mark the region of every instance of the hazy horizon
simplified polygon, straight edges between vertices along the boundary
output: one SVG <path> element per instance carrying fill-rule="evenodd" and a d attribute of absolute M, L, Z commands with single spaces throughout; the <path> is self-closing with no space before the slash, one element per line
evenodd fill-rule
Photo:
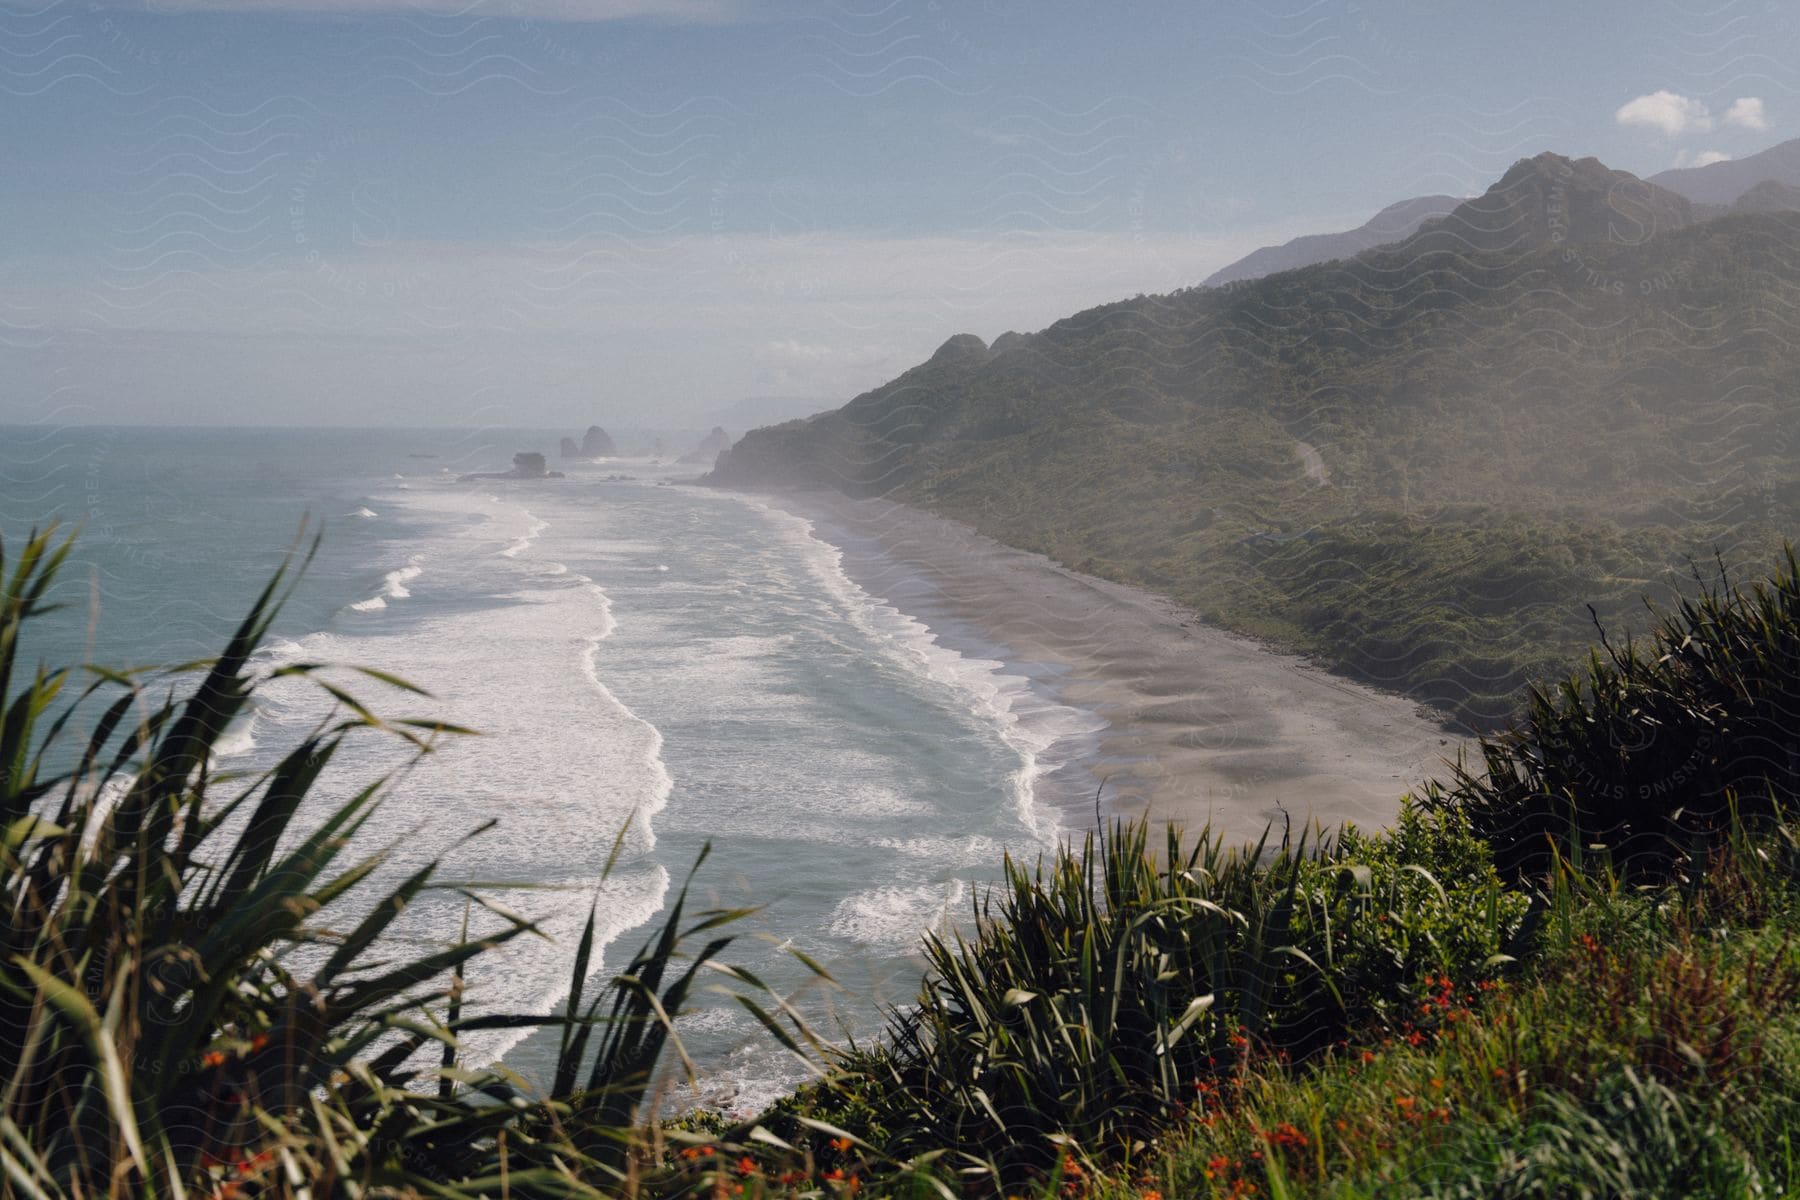
<path fill-rule="evenodd" d="M 7 381 L 0 422 L 268 427 L 705 427 L 744 398 L 777 395 L 831 408 L 922 360 L 952 334 L 1029 331 L 1101 302 L 1189 286 L 1257 247 L 1356 225 L 1410 195 L 1479 193 L 1514 160 L 1548 149 L 1641 173 L 1756 152 L 1790 137 L 1797 20 L 1757 9 L 1700 28 L 1680 11 L 1611 4 L 1456 13 L 1414 3 L 1202 8 L 1165 4 L 1102 12 L 1071 4 L 880 5 L 523 1 L 466 8 L 369 0 L 234 0 L 31 6 L 0 0 L 1 80 L 13 115 L 0 135 L 8 237 L 0 251 L 0 345 Z"/>

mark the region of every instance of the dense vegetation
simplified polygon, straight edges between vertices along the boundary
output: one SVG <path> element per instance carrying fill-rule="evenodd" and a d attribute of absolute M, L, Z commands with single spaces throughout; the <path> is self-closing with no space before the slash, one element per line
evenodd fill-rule
<path fill-rule="evenodd" d="M 1800 746 L 1790 731 L 1800 676 L 1800 574 L 1791 552 L 1769 581 L 1745 590 L 1721 581 L 1663 617 L 1647 642 L 1611 646 L 1564 686 L 1534 694 L 1515 729 L 1482 745 L 1486 774 L 1464 773 L 1407 805 L 1394 830 L 1286 836 L 1252 849 L 1174 835 L 1154 852 L 1143 826 L 1116 826 L 1037 865 L 1010 864 L 962 936 L 928 939 L 929 976 L 880 1044 L 828 1052 L 748 973 L 723 965 L 733 912 L 687 913 L 684 890 L 646 946 L 596 993 L 584 987 L 593 924 L 576 949 L 573 1001 L 561 1015 L 467 1016 L 466 990 L 485 986 L 482 954 L 532 927 L 466 891 L 481 931 L 425 951 L 390 935 L 398 913 L 435 880 L 435 865 L 382 884 L 381 853 L 351 842 L 383 795 L 384 780 L 319 805 L 335 752 L 347 737 L 395 736 L 424 754 L 452 728 L 381 720 L 311 665 L 286 668 L 336 691 L 338 714 L 255 779 L 217 772 L 211 749 L 260 682 L 249 657 L 280 597 L 274 583 L 217 660 L 171 678 L 24 669 L 26 645 L 65 549 L 35 538 L 0 579 L 0 870 L 6 914 L 0 976 L 0 1195 L 545 1196 L 592 1195 L 1658 1196 L 1779 1194 L 1800 1184 L 1800 834 L 1790 822 Z M 748 1122 L 699 1113 L 658 1125 L 643 1104 L 702 970 L 729 981 L 778 1042 L 821 1063 L 821 1080 Z M 563 1053 L 542 1095 L 507 1071 L 462 1062 L 461 1036 L 506 1023 L 559 1026 Z"/>
<path fill-rule="evenodd" d="M 723 484 L 816 484 L 912 502 L 1083 570 L 1160 590 L 1222 624 L 1310 651 L 1363 679 L 1404 690 L 1488 729 L 1510 716 L 1525 683 L 1553 678 L 1592 638 L 1587 604 L 1615 631 L 1636 623 L 1645 594 L 1669 600 L 1693 561 L 1762 562 L 1800 514 L 1791 464 L 1800 427 L 1800 342 L 1790 299 L 1800 282 L 1800 212 L 1735 215 L 1696 223 L 1686 201 L 1593 164 L 1546 155 L 1520 164 L 1487 195 L 1400 245 L 1228 287 L 1137 298 L 1083 312 L 1033 335 L 952 339 L 929 361 L 832 413 L 747 434 L 713 476 Z"/>

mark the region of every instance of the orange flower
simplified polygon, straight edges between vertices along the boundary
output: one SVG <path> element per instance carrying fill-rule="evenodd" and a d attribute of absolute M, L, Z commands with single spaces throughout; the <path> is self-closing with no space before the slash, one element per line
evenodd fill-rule
<path fill-rule="evenodd" d="M 270 1040 L 267 1034 L 259 1033 L 252 1037 L 250 1045 L 253 1051 L 259 1051 L 267 1046 Z"/>
<path fill-rule="evenodd" d="M 203 1067 L 214 1068 L 224 1065 L 227 1056 L 221 1051 L 208 1051 L 203 1055 L 201 1060 Z"/>
<path fill-rule="evenodd" d="M 854 1144 L 853 1140 L 848 1137 L 838 1137 L 831 1139 L 830 1146 L 840 1153 L 848 1153 L 852 1148 Z"/>
<path fill-rule="evenodd" d="M 747 1175 L 754 1174 L 757 1170 L 757 1165 L 754 1159 L 747 1156 L 742 1156 L 738 1161 L 737 1166 L 740 1173 Z"/>

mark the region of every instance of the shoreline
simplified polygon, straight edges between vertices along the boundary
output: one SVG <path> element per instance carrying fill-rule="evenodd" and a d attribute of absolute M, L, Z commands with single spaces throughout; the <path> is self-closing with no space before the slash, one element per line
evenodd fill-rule
<path fill-rule="evenodd" d="M 1314 821 L 1329 830 L 1349 821 L 1365 829 L 1391 825 L 1403 793 L 1446 773 L 1444 763 L 1470 740 L 1450 730 L 1417 702 L 1338 677 L 1298 656 L 1208 624 L 1167 597 L 1072 571 L 1039 554 L 1002 544 L 956 521 L 888 500 L 854 499 L 830 491 L 744 492 L 812 523 L 816 537 L 841 550 L 843 569 L 863 590 L 928 625 L 946 646 L 980 657 L 996 656 L 1060 703 L 1096 715 L 1106 726 L 1038 780 L 1047 794 L 1036 797 L 1072 832 L 1092 826 L 1095 803 L 1114 816 L 1149 816 L 1156 826 L 1176 824 L 1193 833 L 1204 825 L 1233 842 L 1255 841 L 1270 824 L 1301 830 Z"/>

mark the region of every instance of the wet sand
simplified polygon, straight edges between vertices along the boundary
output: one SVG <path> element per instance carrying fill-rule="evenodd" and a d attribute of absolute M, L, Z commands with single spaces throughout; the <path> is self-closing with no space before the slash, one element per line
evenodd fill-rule
<path fill-rule="evenodd" d="M 845 571 L 865 590 L 931 626 L 945 643 L 965 652 L 994 647 L 1008 663 L 1036 679 L 1064 703 L 1099 714 L 1108 726 L 1061 776 L 1064 790 L 1098 791 L 1110 811 L 1195 829 L 1207 823 L 1231 840 L 1255 838 L 1269 823 L 1381 826 L 1393 821 L 1402 794 L 1428 778 L 1442 776 L 1463 740 L 1413 701 L 1357 685 L 1294 656 L 1211 626 L 1166 598 L 1063 568 L 1047 558 L 1003 545 L 959 523 L 885 500 L 851 500 L 833 492 L 760 493 L 758 498 L 813 521 L 816 535 L 843 550 Z"/>

